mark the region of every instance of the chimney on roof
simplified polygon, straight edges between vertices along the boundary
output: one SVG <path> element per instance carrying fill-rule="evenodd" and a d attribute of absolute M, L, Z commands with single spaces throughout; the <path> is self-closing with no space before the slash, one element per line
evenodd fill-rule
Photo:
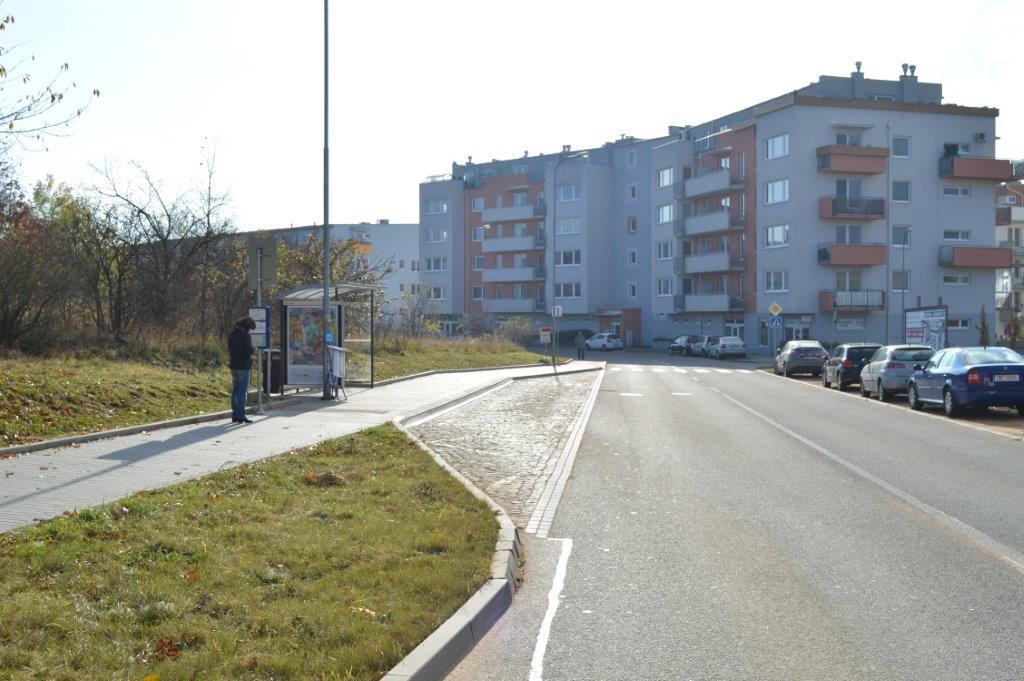
<path fill-rule="evenodd" d="M 386 225 L 390 224 L 390 223 L 389 219 L 383 218 L 385 219 L 378 219 L 378 223 L 376 224 L 382 225 Z"/>
<path fill-rule="evenodd" d="M 563 153 L 566 153 L 570 151 L 571 149 L 571 145 L 563 145 L 562 150 Z"/>
<path fill-rule="evenodd" d="M 862 65 L 862 61 L 855 62 L 856 71 L 851 73 L 851 95 L 853 99 L 866 99 L 866 96 L 864 82 L 864 75 L 861 70 Z"/>
<path fill-rule="evenodd" d="M 917 89 L 918 80 L 916 76 L 916 65 L 910 65 L 905 63 L 902 65 L 903 75 L 899 77 L 900 91 L 899 101 L 905 103 L 914 103 L 918 102 Z M 910 73 L 908 76 L 908 69 Z"/>
<path fill-rule="evenodd" d="M 528 155 L 528 150 L 524 150 L 523 158 L 527 158 L 529 154 Z"/>

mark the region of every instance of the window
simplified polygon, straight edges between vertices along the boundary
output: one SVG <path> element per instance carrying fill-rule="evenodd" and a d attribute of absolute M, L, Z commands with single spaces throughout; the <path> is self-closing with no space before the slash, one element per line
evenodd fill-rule
<path fill-rule="evenodd" d="M 399 292 L 404 292 L 405 290 L 405 284 L 400 282 L 398 288 Z"/>
<path fill-rule="evenodd" d="M 448 238 L 447 230 L 443 228 L 428 228 L 427 230 L 426 239 L 427 243 L 439 243 L 446 242 Z"/>
<path fill-rule="evenodd" d="M 626 201 L 636 201 L 638 196 L 638 191 L 636 183 L 628 183 L 626 186 Z"/>
<path fill-rule="evenodd" d="M 836 196 L 859 199 L 861 195 L 861 180 L 857 179 L 837 179 L 835 182 L 836 192 Z"/>
<path fill-rule="evenodd" d="M 446 286 L 432 286 L 427 288 L 427 297 L 431 299 L 438 300 L 446 300 Z"/>
<path fill-rule="evenodd" d="M 892 156 L 895 158 L 910 158 L 910 152 L 911 148 L 910 144 L 911 138 L 908 136 L 893 136 L 892 141 Z"/>
<path fill-rule="evenodd" d="M 578 250 L 571 250 L 559 251 L 556 255 L 555 262 L 556 266 L 576 266 L 581 264 L 581 251 L 577 249 Z"/>
<path fill-rule="evenodd" d="M 788 291 L 788 270 L 768 270 L 764 272 L 764 288 L 765 292 L 783 292 Z"/>
<path fill-rule="evenodd" d="M 1017 204 L 1017 197 L 1012 195 L 1008 195 L 1010 196 L 1003 197 L 1006 204 Z"/>
<path fill-rule="evenodd" d="M 673 242 L 669 241 L 660 241 L 656 243 L 656 258 L 659 260 L 667 260 L 673 258 Z"/>
<path fill-rule="evenodd" d="M 628 151 L 626 155 L 626 164 L 628 169 L 635 169 L 637 166 L 637 151 Z"/>
<path fill-rule="evenodd" d="M 561 282 L 555 284 L 555 296 L 558 298 L 577 298 L 581 297 L 581 284 L 578 282 Z"/>
<path fill-rule="evenodd" d="M 521 237 L 528 236 L 527 223 L 514 223 L 512 233 L 514 237 Z"/>
<path fill-rule="evenodd" d="M 638 231 L 638 218 L 635 216 L 627 216 L 627 234 L 636 234 Z"/>
<path fill-rule="evenodd" d="M 942 283 L 945 285 L 970 285 L 970 274 L 945 274 L 942 278 Z"/>
<path fill-rule="evenodd" d="M 556 234 L 562 235 L 565 234 L 576 234 L 581 232 L 581 218 L 577 217 L 569 217 L 565 218 L 558 218 L 556 222 Z"/>
<path fill-rule="evenodd" d="M 673 294 L 672 286 L 673 280 L 670 278 L 656 278 L 655 280 L 657 296 L 661 297 L 670 296 Z"/>
<path fill-rule="evenodd" d="M 861 244 L 861 225 L 857 224 L 840 224 L 836 226 L 836 243 L 843 244 Z"/>
<path fill-rule="evenodd" d="M 570 185 L 561 185 L 556 188 L 556 202 L 564 202 L 578 200 L 581 198 L 581 185 L 577 184 Z"/>
<path fill-rule="evenodd" d="M 943 240 L 950 241 L 969 241 L 971 237 L 971 230 L 957 229 L 951 230 L 943 230 Z"/>
<path fill-rule="evenodd" d="M 523 164 L 512 166 L 510 170 L 510 175 L 523 175 L 527 174 L 527 165 Z"/>
<path fill-rule="evenodd" d="M 765 248 L 776 248 L 788 245 L 789 224 L 777 225 L 765 227 Z"/>
<path fill-rule="evenodd" d="M 892 228 L 892 245 L 895 247 L 909 247 L 911 243 L 911 227 L 907 225 L 894 225 Z"/>
<path fill-rule="evenodd" d="M 626 262 L 628 268 L 636 268 L 638 261 L 638 254 L 637 249 L 628 249 L 626 256 Z"/>
<path fill-rule="evenodd" d="M 485 206 L 484 201 L 484 197 L 472 197 L 471 212 L 481 212 Z"/>
<path fill-rule="evenodd" d="M 483 240 L 484 232 L 484 227 L 475 227 L 472 231 L 472 240 L 478 242 Z"/>
<path fill-rule="evenodd" d="M 783 202 L 789 200 L 789 183 L 788 179 L 784 179 L 765 183 L 764 188 L 765 204 L 771 204 Z"/>
<path fill-rule="evenodd" d="M 892 290 L 902 292 L 910 291 L 910 270 L 894 270 L 892 273 Z"/>
<path fill-rule="evenodd" d="M 657 207 L 657 220 L 658 224 L 664 224 L 672 221 L 674 215 L 673 204 L 666 204 Z"/>
<path fill-rule="evenodd" d="M 858 132 L 841 132 L 836 134 L 836 144 L 842 146 L 862 146 L 862 133 Z"/>
<path fill-rule="evenodd" d="M 868 98 L 876 102 L 895 103 L 895 97 L 890 95 L 872 95 Z"/>
<path fill-rule="evenodd" d="M 836 285 L 835 289 L 838 291 L 861 291 L 861 272 L 857 270 L 838 270 L 836 273 Z"/>
<path fill-rule="evenodd" d="M 411 293 L 415 294 L 419 293 L 421 289 L 421 285 L 413 283 L 414 284 L 410 284 L 410 289 Z"/>
<path fill-rule="evenodd" d="M 483 286 L 472 286 L 472 300 L 481 300 L 483 297 Z"/>
<path fill-rule="evenodd" d="M 670 186 L 673 184 L 673 168 L 670 167 L 659 170 L 657 176 L 658 187 L 662 188 Z"/>
<path fill-rule="evenodd" d="M 971 150 L 971 145 L 968 143 L 957 143 L 956 145 L 957 153 L 962 154 L 970 154 Z"/>
<path fill-rule="evenodd" d="M 948 319 L 947 324 L 948 329 L 966 329 L 970 328 L 969 320 L 965 318 L 960 318 L 956 319 Z"/>
<path fill-rule="evenodd" d="M 426 208 L 425 213 L 429 215 L 432 214 L 442 214 L 447 212 L 447 202 L 443 199 L 428 199 L 426 203 Z"/>
<path fill-rule="evenodd" d="M 770 160 L 789 155 L 789 137 L 787 133 L 775 136 L 765 139 L 765 159 Z"/>
<path fill-rule="evenodd" d="M 473 259 L 472 270 L 480 270 L 484 269 L 485 264 L 485 260 L 484 256 L 474 256 Z"/>
<path fill-rule="evenodd" d="M 637 295 L 638 287 L 636 281 L 628 281 L 626 288 L 626 295 L 627 299 L 632 300 L 637 300 Z"/>
<path fill-rule="evenodd" d="M 412 260 L 411 262 L 410 260 L 411 271 L 416 272 L 420 271 L 420 265 L 419 260 Z"/>
<path fill-rule="evenodd" d="M 512 206 L 525 206 L 530 205 L 530 201 L 528 193 L 524 192 L 514 192 L 512 195 Z"/>
<path fill-rule="evenodd" d="M 911 198 L 911 185 L 910 181 L 892 181 L 892 200 L 895 202 L 910 202 Z"/>
<path fill-rule="evenodd" d="M 943 196 L 950 197 L 970 197 L 970 188 L 965 186 L 958 186 L 950 187 L 943 187 Z"/>
<path fill-rule="evenodd" d="M 431 257 L 425 259 L 425 271 L 433 272 L 447 271 L 447 257 Z"/>

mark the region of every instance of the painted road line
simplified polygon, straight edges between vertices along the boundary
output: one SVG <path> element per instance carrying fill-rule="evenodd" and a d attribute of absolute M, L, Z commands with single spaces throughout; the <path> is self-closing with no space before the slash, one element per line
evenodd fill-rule
<path fill-rule="evenodd" d="M 651 370 L 656 373 L 663 373 L 667 370 L 666 369 L 662 367 L 655 367 Z"/>
<path fill-rule="evenodd" d="M 690 396 L 694 395 L 692 393 L 676 392 L 674 392 L 670 393 L 674 396 Z"/>
<path fill-rule="evenodd" d="M 608 371 L 614 372 L 618 372 L 622 370 L 621 367 L 612 367 L 608 369 L 610 370 Z"/>
<path fill-rule="evenodd" d="M 631 371 L 636 372 L 642 372 L 643 370 L 641 367 L 637 366 L 631 366 Z"/>
<path fill-rule="evenodd" d="M 675 369 L 674 367 L 674 372 L 684 374 L 688 373 L 688 370 L 683 368 L 676 367 Z"/>
<path fill-rule="evenodd" d="M 746 374 L 750 374 L 755 373 L 751 370 L 745 369 L 737 369 L 736 372 Z"/>
<path fill-rule="evenodd" d="M 710 373 L 710 371 L 711 370 L 698 368 L 694 370 L 697 373 L 701 373 L 703 374 Z"/>
<path fill-rule="evenodd" d="M 623 392 L 618 394 L 621 396 L 626 397 L 640 397 L 643 395 L 639 393 L 625 392 Z"/>
<path fill-rule="evenodd" d="M 732 373 L 732 370 L 728 369 L 724 369 L 718 368 L 714 370 L 720 373 L 728 374 Z"/>
<path fill-rule="evenodd" d="M 564 587 L 568 561 L 572 548 L 572 538 L 565 538 L 551 541 L 562 541 L 562 549 L 556 568 L 552 586 L 549 592 L 547 609 L 539 631 L 531 663 L 529 681 L 543 681 L 543 662 L 550 635 L 552 623 L 561 599 L 561 593 Z"/>
<path fill-rule="evenodd" d="M 1024 555 L 987 535 L 973 527 L 935 508 L 841 457 L 830 450 L 814 442 L 730 396 L 723 393 L 723 397 L 773 427 L 812 449 L 866 481 L 875 485 L 979 545 L 988 552 L 995 555 L 1019 571 L 1024 573 Z"/>

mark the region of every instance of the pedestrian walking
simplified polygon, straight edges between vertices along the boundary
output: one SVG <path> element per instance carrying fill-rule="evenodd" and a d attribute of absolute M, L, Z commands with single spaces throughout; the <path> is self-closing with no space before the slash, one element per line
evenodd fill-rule
<path fill-rule="evenodd" d="M 234 327 L 228 337 L 229 367 L 231 371 L 232 383 L 231 405 L 232 409 L 232 421 L 236 423 L 253 423 L 246 415 L 246 400 L 250 382 L 252 357 L 255 352 L 250 333 L 257 326 L 251 317 L 246 316 L 235 322 Z"/>
<path fill-rule="evenodd" d="M 585 351 L 586 347 L 584 334 L 580 331 L 576 336 L 575 340 L 575 344 L 577 351 L 577 359 L 581 360 L 585 359 Z"/>

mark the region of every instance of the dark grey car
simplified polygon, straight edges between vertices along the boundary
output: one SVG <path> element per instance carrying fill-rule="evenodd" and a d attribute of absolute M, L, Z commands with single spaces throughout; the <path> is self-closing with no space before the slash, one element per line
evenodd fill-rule
<path fill-rule="evenodd" d="M 777 355 L 774 362 L 774 372 L 778 375 L 788 376 L 797 373 L 811 374 L 815 376 L 820 376 L 825 361 L 828 357 L 828 353 L 820 342 L 811 340 L 791 340 L 784 344 Z"/>

